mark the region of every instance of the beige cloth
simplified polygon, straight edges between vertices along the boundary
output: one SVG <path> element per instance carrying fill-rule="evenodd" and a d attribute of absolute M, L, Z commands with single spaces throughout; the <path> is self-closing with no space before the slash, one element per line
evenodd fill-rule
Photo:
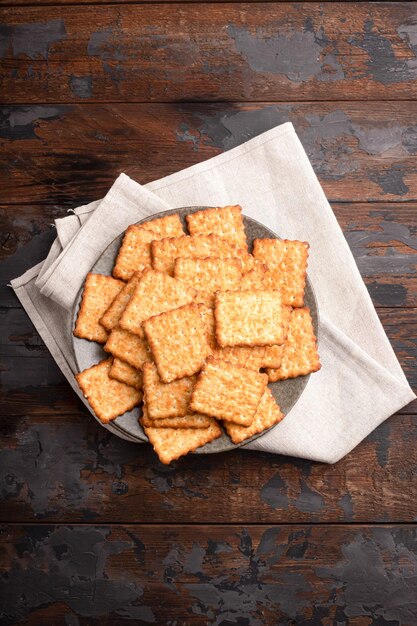
<path fill-rule="evenodd" d="M 319 342 L 322 369 L 311 377 L 300 399 L 282 423 L 249 445 L 249 448 L 333 463 L 345 455 L 384 420 L 415 398 L 381 325 L 346 241 L 291 124 L 287 123 L 271 130 L 228 152 L 164 178 L 143 186 L 121 174 L 104 199 L 76 209 L 73 215 L 57 220 L 57 238 L 46 261 L 12 282 L 12 286 L 59 366 L 77 393 L 81 395 L 74 380 L 75 364 L 71 346 L 70 317 L 73 303 L 86 275 L 105 247 L 131 223 L 165 209 L 193 205 L 219 206 L 240 203 L 246 215 L 256 219 L 281 236 L 310 241 L 309 274 L 317 297 L 320 315 Z"/>

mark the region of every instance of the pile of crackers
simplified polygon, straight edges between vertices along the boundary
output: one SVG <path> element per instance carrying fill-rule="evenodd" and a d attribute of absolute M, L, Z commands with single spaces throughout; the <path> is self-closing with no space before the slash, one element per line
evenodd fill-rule
<path fill-rule="evenodd" d="M 167 463 L 220 437 L 224 429 L 234 443 L 238 444 L 280 422 L 284 417 L 267 383 L 305 375 L 319 370 L 320 364 L 310 311 L 303 305 L 309 244 L 299 241 L 256 238 L 250 255 L 240 205 L 199 210 L 186 216 L 188 233 L 184 232 L 180 217 L 175 214 L 131 226 L 126 230 L 111 276 L 88 273 L 74 331 L 75 336 L 102 344 L 109 357 L 77 375 L 79 385 L 98 418 L 105 424 L 142 403 L 141 426 L 162 462 Z"/>

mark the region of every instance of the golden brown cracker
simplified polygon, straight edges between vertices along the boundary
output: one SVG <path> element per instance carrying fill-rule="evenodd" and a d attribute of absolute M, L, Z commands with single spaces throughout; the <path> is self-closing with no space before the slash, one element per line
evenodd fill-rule
<path fill-rule="evenodd" d="M 303 307 L 309 244 L 305 242 L 293 240 L 263 239 L 255 239 L 253 246 L 253 256 L 267 265 L 269 269 L 264 279 L 264 287 L 275 289 L 280 289 L 282 294 L 283 304 L 295 307 Z"/>
<path fill-rule="evenodd" d="M 242 275 L 241 284 L 240 282 L 239 290 L 257 290 L 265 288 L 263 282 L 268 268 L 265 264 L 255 259 L 253 261 L 253 268 Z"/>
<path fill-rule="evenodd" d="M 213 356 L 215 357 L 252 370 L 258 371 L 262 368 L 269 367 L 279 367 L 281 363 L 283 346 L 276 346 L 236 346 L 232 347 L 218 348 L 213 351 Z"/>
<path fill-rule="evenodd" d="M 126 362 L 120 359 L 115 357 L 113 361 L 112 365 L 109 371 L 110 378 L 113 378 L 131 386 L 141 391 L 143 387 L 143 376 L 142 371 L 133 367 Z"/>
<path fill-rule="evenodd" d="M 210 208 L 195 212 L 186 216 L 186 220 L 189 232 L 192 236 L 200 234 L 206 235 L 209 234 L 216 234 L 225 239 L 232 242 L 239 247 L 243 249 L 247 249 L 247 242 L 243 220 L 241 207 L 238 205 Z"/>
<path fill-rule="evenodd" d="M 144 322 L 144 330 L 161 379 L 165 383 L 194 374 L 199 372 L 210 352 L 206 326 L 200 313 L 203 305 L 193 303 L 155 316 Z"/>
<path fill-rule="evenodd" d="M 114 356 L 126 362 L 137 369 L 142 369 L 145 362 L 152 361 L 152 356 L 145 338 L 140 337 L 123 329 L 117 327 L 112 330 L 104 347 L 105 351 L 110 353 Z"/>
<path fill-rule="evenodd" d="M 109 373 L 113 359 L 109 358 L 91 367 L 76 375 L 77 381 L 83 393 L 97 417 L 104 423 L 106 423 L 132 409 L 139 404 L 142 398 L 142 393 L 138 390 L 130 386 L 109 377 Z"/>
<path fill-rule="evenodd" d="M 142 272 L 136 272 L 131 278 L 128 283 L 124 285 L 124 286 L 100 319 L 100 324 L 109 332 L 118 325 L 122 314 L 131 298 L 138 283 L 141 273 Z"/>
<path fill-rule="evenodd" d="M 242 276 L 241 264 L 237 259 L 229 258 L 223 258 L 209 257 L 204 259 L 182 258 L 177 258 L 175 262 L 174 273 L 175 278 L 189 285 L 195 289 L 209 300 L 218 291 L 232 290 L 239 287 Z"/>
<path fill-rule="evenodd" d="M 178 238 L 168 238 L 158 241 L 152 242 L 151 247 L 153 268 L 159 271 L 164 272 L 170 275 L 174 275 L 175 261 L 178 258 L 205 258 L 209 257 L 224 258 L 242 258 L 250 256 L 243 250 L 232 244 L 228 241 L 214 234 L 202 235 L 189 236 Z"/>
<path fill-rule="evenodd" d="M 244 427 L 234 423 L 225 421 L 224 426 L 233 443 L 238 444 L 247 439 L 270 428 L 282 420 L 284 416 L 272 395 L 271 390 L 267 387 L 262 397 L 257 409 L 251 425 L 247 427 Z"/>
<path fill-rule="evenodd" d="M 151 266 L 152 262 L 150 245 L 152 241 L 168 237 L 182 237 L 184 233 L 179 216 L 177 214 L 134 225 L 129 226 L 125 232 L 124 237 L 115 264 L 113 271 L 113 276 L 128 281 L 135 272 Z"/>
<path fill-rule="evenodd" d="M 164 273 L 153 270 L 145 270 L 127 306 L 120 319 L 120 326 L 124 329 L 137 334 L 143 337 L 143 330 L 142 325 L 144 321 L 156 315 L 182 306 L 192 302 L 197 295 L 196 291 L 184 283 Z"/>
<path fill-rule="evenodd" d="M 111 303 L 124 287 L 124 283 L 109 276 L 98 274 L 89 273 L 86 278 L 81 302 L 75 327 L 73 334 L 77 337 L 82 338 L 101 343 L 105 343 L 108 335 L 106 329 L 98 322 Z"/>
<path fill-rule="evenodd" d="M 169 383 L 163 383 L 160 378 L 155 363 L 145 363 L 143 367 L 144 385 L 144 390 L 149 418 L 157 420 L 162 418 L 179 417 L 185 416 L 189 411 L 189 400 L 196 380 L 195 376 L 182 378 Z M 175 359 L 175 354 L 171 356 Z"/>
<path fill-rule="evenodd" d="M 209 356 L 199 376 L 190 400 L 190 408 L 194 411 L 246 426 L 251 424 L 256 410 L 267 385 L 268 379 L 267 375 L 221 360 Z"/>
<path fill-rule="evenodd" d="M 157 419 L 152 419 L 149 417 L 146 403 L 143 404 L 142 415 L 140 422 L 142 426 L 158 428 L 208 428 L 211 424 L 213 418 L 198 414 L 190 414 L 179 417 L 173 417 Z"/>
<path fill-rule="evenodd" d="M 153 447 L 161 462 L 167 464 L 192 451 L 216 439 L 221 436 L 222 431 L 215 419 L 211 419 L 209 428 L 154 428 L 143 425 L 144 431 Z M 140 420 L 141 425 L 143 420 Z"/>
<path fill-rule="evenodd" d="M 292 312 L 289 324 L 288 335 L 283 347 L 283 353 L 280 369 L 267 369 L 268 379 L 272 382 L 309 374 L 320 369 L 320 364 L 316 338 L 314 332 L 310 311 L 308 308 L 295 308 Z"/>
<path fill-rule="evenodd" d="M 216 338 L 219 347 L 242 345 L 254 346 L 259 345 L 280 345 L 284 342 L 283 310 L 280 292 L 275 290 L 258 290 L 254 291 L 233 291 L 217 293 L 215 300 L 215 316 Z"/>

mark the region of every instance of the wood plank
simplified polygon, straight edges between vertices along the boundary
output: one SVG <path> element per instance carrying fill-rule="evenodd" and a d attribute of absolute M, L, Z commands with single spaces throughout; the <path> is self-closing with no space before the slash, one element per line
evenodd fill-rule
<path fill-rule="evenodd" d="M 213 104 L 209 105 L 159 104 L 76 105 L 8 107 L 1 108 L 0 150 L 3 173 L 1 180 L 1 204 L 29 204 L 42 203 L 53 211 L 58 207 L 69 208 L 100 198 L 105 194 L 119 173 L 123 171 L 136 180 L 146 183 L 210 158 L 284 122 L 293 123 L 328 198 L 333 202 L 350 202 L 417 201 L 417 102 L 380 102 L 373 106 L 371 116 L 367 102 L 337 103 L 244 104 Z"/>
<path fill-rule="evenodd" d="M 163 523 L 198 523 L 371 522 L 411 522 L 417 517 L 417 482 L 413 479 L 417 460 L 416 440 L 417 434 L 417 416 L 396 415 L 384 423 L 353 451 L 333 466 L 259 452 L 241 450 L 215 455 L 190 455 L 168 466 L 162 466 L 149 445 L 132 443 L 119 439 L 101 428 L 85 410 L 76 416 L 43 413 L 36 416 L 10 417 L 2 422 L 0 439 L 1 449 L 2 521 L 98 522 Z"/>
<path fill-rule="evenodd" d="M 272 100 L 276 101 L 411 98 L 415 97 L 417 77 L 415 31 L 417 8 L 414 2 L 374 3 L 371 12 L 367 3 L 342 3 L 207 3 L 203 11 L 199 4 L 177 4 L 174 12 L 169 4 L 135 5 L 85 5 L 81 13 L 77 6 L 14 7 L 2 9 L 3 35 L 1 53 L 3 57 L 0 74 L 5 102 L 45 103 L 91 101 L 109 101 Z"/>
<path fill-rule="evenodd" d="M 379 307 L 417 307 L 417 280 L 416 276 L 417 254 L 417 204 L 394 204 L 348 204 L 333 203 L 334 212 L 344 232 L 375 305 Z M 29 205 L 0 206 L 2 239 L 0 250 L 0 301 L 3 307 L 15 307 L 19 304 L 12 290 L 6 286 L 10 279 L 19 275 L 46 257 L 54 237 L 54 231 L 50 225 L 56 217 L 65 217 L 66 210 L 55 205 Z"/>
<path fill-rule="evenodd" d="M 2 538 L 4 577 L 4 611 L 8 624 L 23 621 L 30 626 L 42 624 L 155 624 L 202 626 L 209 623 L 222 625 L 347 624 L 358 626 L 372 624 L 415 624 L 417 619 L 417 531 L 415 526 L 290 526 L 246 527 L 242 525 L 217 527 L 133 526 L 74 526 L 4 526 Z"/>

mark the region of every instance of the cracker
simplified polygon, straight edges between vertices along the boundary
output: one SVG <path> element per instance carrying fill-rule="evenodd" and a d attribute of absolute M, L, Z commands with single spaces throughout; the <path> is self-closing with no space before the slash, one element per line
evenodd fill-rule
<path fill-rule="evenodd" d="M 246 251 L 232 244 L 228 241 L 214 234 L 208 235 L 199 235 L 176 238 L 168 238 L 158 241 L 152 242 L 151 247 L 153 268 L 162 272 L 173 275 L 175 266 L 175 260 L 178 258 L 205 258 L 209 257 L 224 258 L 240 258 L 249 257 Z"/>
<path fill-rule="evenodd" d="M 289 324 L 288 335 L 283 348 L 283 353 L 281 365 L 279 369 L 267 369 L 268 379 L 272 382 L 309 374 L 319 370 L 321 368 L 317 347 L 317 342 L 314 331 L 309 308 L 295 308 L 292 312 Z"/>
<path fill-rule="evenodd" d="M 105 343 L 108 335 L 106 329 L 98 322 L 113 300 L 120 292 L 124 286 L 124 283 L 109 276 L 98 274 L 89 273 L 86 278 L 82 298 L 76 323 L 73 333 L 76 337 L 82 338 L 101 343 Z"/>
<path fill-rule="evenodd" d="M 189 411 L 189 400 L 196 381 L 196 376 L 182 378 L 169 383 L 163 383 L 160 378 L 155 363 L 145 363 L 143 367 L 144 385 L 148 415 L 149 418 L 157 420 L 162 418 L 179 417 L 185 416 Z"/>
<path fill-rule="evenodd" d="M 200 313 L 204 305 L 193 303 L 155 316 L 144 322 L 144 328 L 161 380 L 166 383 L 181 378 L 192 375 L 200 371 L 207 357 L 210 353 L 210 348 L 207 336 L 206 326 Z"/>
<path fill-rule="evenodd" d="M 147 427 L 143 425 L 144 431 L 153 447 L 161 462 L 167 464 L 192 451 L 216 439 L 221 436 L 222 431 L 215 419 L 212 419 L 209 428 L 157 428 Z M 141 425 L 143 420 L 140 420 Z"/>
<path fill-rule="evenodd" d="M 266 265 L 260 261 L 253 259 L 253 268 L 243 274 L 239 288 L 241 290 L 256 290 L 264 288 L 263 282 L 268 269 Z"/>
<path fill-rule="evenodd" d="M 200 296 L 207 302 L 213 302 L 214 298 L 214 294 L 218 291 L 223 291 L 237 289 L 240 283 L 242 276 L 241 264 L 237 259 L 229 258 L 223 258 L 209 257 L 204 259 L 182 258 L 177 258 L 175 262 L 174 272 L 174 276 L 181 281 L 189 285 L 198 291 Z"/>
<path fill-rule="evenodd" d="M 242 249 L 247 249 L 247 241 L 244 226 L 241 207 L 239 205 L 214 208 L 210 208 L 196 212 L 186 216 L 186 220 L 189 231 L 191 235 L 206 234 L 216 234 L 227 240 L 232 242 Z"/>
<path fill-rule="evenodd" d="M 114 356 L 126 362 L 137 369 L 142 369 L 145 362 L 151 361 L 152 357 L 146 340 L 134 334 L 124 330 L 118 327 L 112 330 L 104 347 L 105 351 L 110 353 Z"/>
<path fill-rule="evenodd" d="M 113 378 L 131 386 L 141 391 L 143 387 L 143 376 L 142 371 L 133 367 L 126 362 L 118 358 L 114 358 L 109 373 L 110 378 Z"/>
<path fill-rule="evenodd" d="M 216 294 L 215 307 L 216 340 L 220 347 L 240 345 L 281 345 L 285 339 L 283 321 L 283 310 L 280 292 L 275 290 L 258 290 L 256 291 L 231 291 Z"/>
<path fill-rule="evenodd" d="M 247 426 L 251 424 L 258 405 L 265 390 L 268 380 L 266 375 L 222 360 L 209 357 L 199 376 L 190 400 L 190 408 L 194 411 Z"/>
<path fill-rule="evenodd" d="M 104 423 L 106 423 L 132 409 L 139 404 L 142 398 L 142 393 L 130 386 L 109 377 L 109 373 L 112 363 L 111 357 L 91 367 L 76 375 L 76 379 L 83 393 L 97 417 Z"/>
<path fill-rule="evenodd" d="M 147 405 L 144 403 L 142 411 L 141 425 L 145 427 L 162 428 L 206 428 L 210 426 L 213 418 L 204 415 L 196 414 L 190 414 L 180 417 L 172 417 L 152 420 L 149 416 L 147 410 Z"/>
<path fill-rule="evenodd" d="M 286 240 L 270 239 L 254 239 L 253 254 L 255 258 L 267 264 L 269 269 L 264 280 L 264 287 L 275 289 L 280 289 L 282 293 L 283 303 L 294 307 L 303 307 L 309 244 L 306 242 Z"/>
<path fill-rule="evenodd" d="M 197 294 L 195 290 L 180 281 L 161 272 L 149 269 L 145 270 L 127 306 L 120 319 L 120 326 L 124 329 L 137 334 L 143 337 L 143 332 L 142 325 L 144 321 L 156 315 L 182 306 L 192 302 Z"/>
<path fill-rule="evenodd" d="M 258 371 L 262 368 L 271 367 L 280 367 L 282 356 L 283 346 L 273 345 L 275 346 L 239 346 L 220 348 L 214 349 L 213 354 L 215 357 L 252 370 Z"/>
<path fill-rule="evenodd" d="M 136 272 L 129 281 L 121 290 L 100 319 L 100 324 L 109 332 L 118 325 L 122 314 L 131 298 L 138 283 L 142 272 Z"/>
<path fill-rule="evenodd" d="M 177 214 L 160 218 L 138 225 L 132 225 L 127 228 L 113 270 L 113 276 L 128 281 L 135 272 L 151 266 L 152 261 L 150 245 L 153 240 L 161 239 L 167 237 L 182 237 L 184 233 L 179 216 Z"/>
<path fill-rule="evenodd" d="M 232 422 L 224 422 L 224 426 L 233 443 L 238 444 L 256 434 L 260 433 L 278 423 L 284 418 L 284 416 L 272 395 L 271 390 L 267 387 L 262 397 L 251 425 L 247 427 L 240 426 Z"/>

